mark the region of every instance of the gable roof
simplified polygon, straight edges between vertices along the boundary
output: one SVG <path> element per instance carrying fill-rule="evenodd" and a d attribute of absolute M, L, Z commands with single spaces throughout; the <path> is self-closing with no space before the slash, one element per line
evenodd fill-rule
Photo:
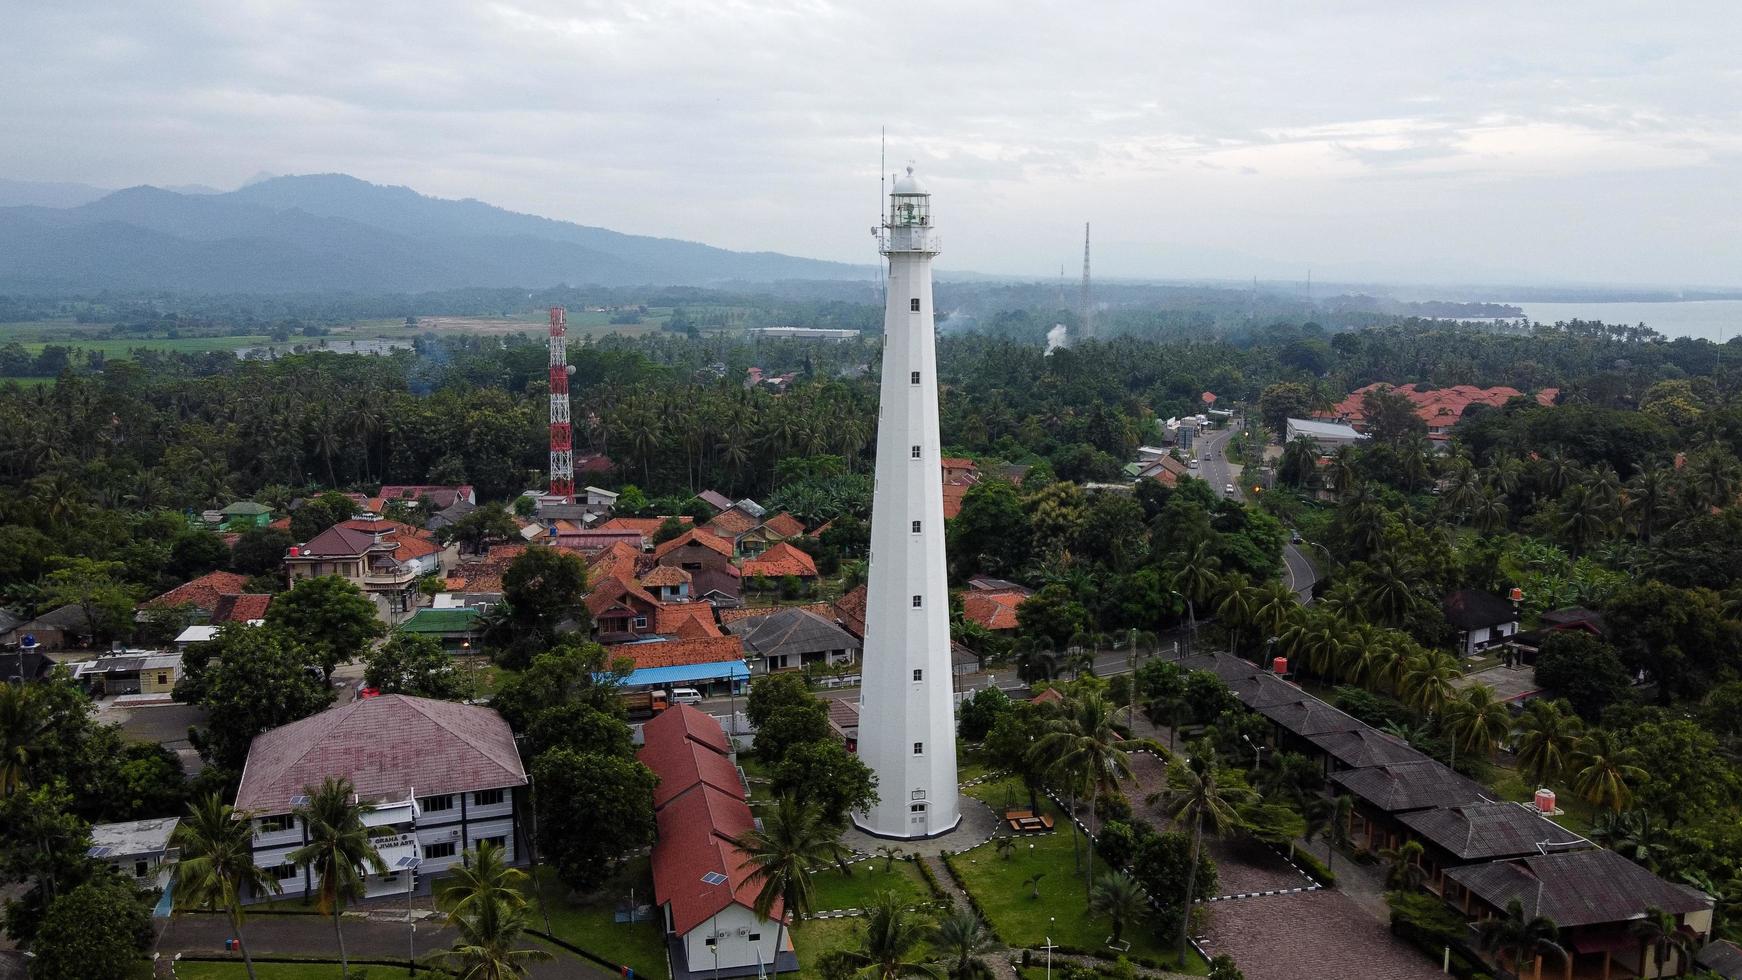
<path fill-rule="evenodd" d="M 643 731 L 644 741 L 650 741 L 669 738 L 681 738 L 694 741 L 720 754 L 732 753 L 732 745 L 719 722 L 712 716 L 691 705 L 675 705 L 644 724 Z"/>
<path fill-rule="evenodd" d="M 1409 762 L 1429 761 L 1429 757 L 1409 746 L 1406 741 L 1362 724 L 1354 729 L 1314 734 L 1307 740 L 1348 768 L 1360 768 Z"/>
<path fill-rule="evenodd" d="M 377 545 L 375 534 L 346 526 L 349 522 L 330 527 L 299 547 L 299 558 L 359 557 L 364 555 Z"/>
<path fill-rule="evenodd" d="M 720 623 L 727 624 L 744 619 L 771 615 L 775 608 L 767 607 L 738 607 L 718 609 L 717 614 Z M 833 606 L 826 602 L 812 602 L 781 607 L 777 608 L 796 608 L 808 610 L 828 621 L 836 621 L 837 617 Z"/>
<path fill-rule="evenodd" d="M 865 620 L 868 597 L 868 587 L 864 584 L 860 584 L 845 594 L 833 604 L 837 620 L 844 628 L 856 636 L 863 638 L 865 627 Z"/>
<path fill-rule="evenodd" d="M 859 649 L 859 641 L 845 630 L 809 610 L 795 607 L 786 607 L 765 615 L 739 619 L 727 624 L 726 629 L 735 636 L 742 638 L 745 647 L 765 657 L 786 654 L 796 654 L 843 649 Z"/>
<path fill-rule="evenodd" d="M 1364 726 L 1358 720 L 1314 697 L 1301 693 L 1296 699 L 1258 707 L 1254 709 L 1286 730 L 1302 737 L 1333 732 L 1350 731 Z"/>
<path fill-rule="evenodd" d="M 664 557 L 673 551 L 692 544 L 718 553 L 727 558 L 731 558 L 733 554 L 732 543 L 703 528 L 692 528 L 680 536 L 667 540 L 655 548 L 654 555 L 656 560 Z"/>
<path fill-rule="evenodd" d="M 812 557 L 787 542 L 783 541 L 773 545 L 756 557 L 745 562 L 742 571 L 745 576 L 759 575 L 770 578 L 789 576 L 815 578 L 818 573 Z"/>
<path fill-rule="evenodd" d="M 455 573 L 455 577 L 461 580 L 460 590 L 477 593 L 499 593 L 503 591 L 502 577 L 513 560 L 532 545 L 521 543 L 491 545 L 482 557 L 462 565 Z"/>
<path fill-rule="evenodd" d="M 1479 590 L 1463 589 L 1449 593 L 1442 602 L 1442 611 L 1447 621 L 1455 628 L 1462 630 L 1472 630 L 1517 621 L 1518 614 L 1509 601 Z"/>
<path fill-rule="evenodd" d="M 149 600 L 142 605 L 146 608 L 165 608 L 186 605 L 192 605 L 209 613 L 215 609 L 221 596 L 228 594 L 239 594 L 246 591 L 248 577 L 239 573 L 224 571 L 215 571 L 194 579 Z"/>
<path fill-rule="evenodd" d="M 216 624 L 235 622 L 245 623 L 264 619 L 273 599 L 271 594 L 243 593 L 221 595 L 216 605 L 211 611 L 211 623 Z"/>
<path fill-rule="evenodd" d="M 1665 881 L 1612 850 L 1597 848 L 1535 855 L 1518 859 L 1449 869 L 1445 874 L 1493 907 L 1504 909 L 1510 900 L 1519 900 L 1527 917 L 1546 916 L 1563 928 L 1619 922 L 1638 918 L 1652 906 L 1675 915 L 1712 908 L 1712 899 L 1695 889 Z"/>
<path fill-rule="evenodd" d="M 643 587 L 657 587 L 680 586 L 691 582 L 691 574 L 679 567 L 667 565 L 658 565 L 640 577 L 640 582 Z"/>
<path fill-rule="evenodd" d="M 1019 626 L 1017 608 L 1029 597 L 1025 592 L 969 590 L 963 594 L 963 617 L 990 630 L 1013 630 Z"/>
<path fill-rule="evenodd" d="M 724 495 L 711 489 L 707 489 L 696 494 L 696 498 L 712 507 L 717 511 L 723 511 L 729 509 L 733 506 L 733 501 Z"/>
<path fill-rule="evenodd" d="M 1544 845 L 1564 849 L 1589 843 L 1585 839 L 1547 819 L 1532 807 L 1515 803 L 1482 801 L 1403 814 L 1398 819 L 1426 839 L 1462 860 L 1490 860 L 1539 854 Z"/>
<path fill-rule="evenodd" d="M 626 658 L 631 660 L 635 670 L 673 666 L 683 666 L 740 661 L 743 656 L 743 645 L 737 636 L 721 636 L 639 641 L 609 646 L 607 652 L 611 658 Z"/>
<path fill-rule="evenodd" d="M 399 695 L 385 695 L 351 702 L 261 734 L 252 741 L 236 798 L 236 808 L 270 815 L 291 811 L 291 798 L 328 777 L 350 777 L 360 797 L 368 801 L 402 800 L 414 793 L 420 796 L 525 785 L 526 775 L 508 725 L 497 713 L 485 707 Z"/>
<path fill-rule="evenodd" d="M 961 484 L 945 484 L 942 488 L 942 515 L 946 520 L 951 519 L 958 515 L 962 507 L 964 498 L 969 486 Z"/>
<path fill-rule="evenodd" d="M 231 504 L 222 509 L 221 513 L 227 516 L 255 516 L 271 513 L 271 507 L 252 501 L 240 501 Z"/>
<path fill-rule="evenodd" d="M 731 507 L 722 511 L 703 526 L 717 534 L 735 539 L 739 535 L 757 526 L 760 520 L 735 504 Z"/>
<path fill-rule="evenodd" d="M 657 810 L 700 783 L 721 792 L 741 797 L 744 791 L 737 770 L 727 755 L 699 741 L 686 737 L 652 737 L 644 727 L 644 744 L 637 754 L 637 759 L 660 777 L 653 796 L 654 809 Z"/>
<path fill-rule="evenodd" d="M 605 531 L 620 531 L 631 530 L 639 532 L 643 538 L 651 539 L 669 517 L 623 517 L 619 516 L 610 518 L 597 526 L 596 530 Z M 685 525 L 693 524 L 693 520 L 686 515 L 677 515 L 679 522 Z"/>
<path fill-rule="evenodd" d="M 1381 812 L 1396 813 L 1433 807 L 1453 806 L 1486 800 L 1486 788 L 1460 775 L 1435 760 L 1392 764 L 1332 773 L 1331 779 L 1343 786 Z"/>
<path fill-rule="evenodd" d="M 804 533 L 804 524 L 788 513 L 784 511 L 764 520 L 760 526 L 778 537 L 787 538 L 798 536 Z"/>
<path fill-rule="evenodd" d="M 699 637 L 719 637 L 724 635 L 716 623 L 712 606 L 705 602 L 664 602 L 655 611 L 654 626 L 655 632 L 687 639 Z"/>
<path fill-rule="evenodd" d="M 651 612 L 660 605 L 660 601 L 630 580 L 614 575 L 602 577 L 584 597 L 583 602 L 591 615 L 598 617 L 613 607 L 620 605 L 632 607 L 632 600 L 644 606 L 643 612 Z"/>

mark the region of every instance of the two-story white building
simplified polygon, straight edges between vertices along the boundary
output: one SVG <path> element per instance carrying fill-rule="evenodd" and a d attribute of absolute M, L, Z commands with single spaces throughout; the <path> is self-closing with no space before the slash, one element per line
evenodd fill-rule
<path fill-rule="evenodd" d="M 137 887 L 147 890 L 161 890 L 168 887 L 179 852 L 170 843 L 180 818 L 168 817 L 92 825 L 88 857 L 106 863 L 115 871 L 131 878 Z"/>
<path fill-rule="evenodd" d="M 374 807 L 364 818 L 389 873 L 365 877 L 365 894 L 369 897 L 427 890 L 428 881 L 462 860 L 463 852 L 486 840 L 502 847 L 509 862 L 520 862 L 522 789 L 529 783 L 508 724 L 486 707 L 398 695 L 385 695 L 352 702 L 256 736 L 251 746 L 236 799 L 236 810 L 247 812 L 255 825 L 254 863 L 275 873 L 285 895 L 296 896 L 314 890 L 312 874 L 295 866 L 288 856 L 306 843 L 306 834 L 293 813 L 328 776 L 350 778 L 360 800 Z"/>

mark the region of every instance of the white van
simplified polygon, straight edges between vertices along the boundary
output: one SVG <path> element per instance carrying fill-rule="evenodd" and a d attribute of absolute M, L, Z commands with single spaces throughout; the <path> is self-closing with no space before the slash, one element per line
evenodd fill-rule
<path fill-rule="evenodd" d="M 696 705 L 701 703 L 703 698 L 700 692 L 695 688 L 672 688 L 670 695 L 670 703 L 675 704 Z"/>

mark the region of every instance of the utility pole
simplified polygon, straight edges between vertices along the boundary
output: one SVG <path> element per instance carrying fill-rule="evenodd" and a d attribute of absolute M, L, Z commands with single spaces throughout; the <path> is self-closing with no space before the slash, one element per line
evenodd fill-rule
<path fill-rule="evenodd" d="M 1094 336 L 1092 321 L 1091 292 L 1090 235 L 1090 223 L 1085 222 L 1084 251 L 1080 304 L 1080 315 L 1082 335 L 1086 339 Z"/>

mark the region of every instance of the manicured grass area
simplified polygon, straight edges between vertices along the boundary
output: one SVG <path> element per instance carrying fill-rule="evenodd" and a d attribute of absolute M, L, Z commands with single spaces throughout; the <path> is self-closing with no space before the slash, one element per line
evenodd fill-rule
<path fill-rule="evenodd" d="M 1111 932 L 1107 919 L 1087 913 L 1083 880 L 1077 875 L 1071 835 L 1063 812 L 1043 800 L 1043 810 L 1054 818 L 1058 832 L 1018 838 L 1018 844 L 1007 860 L 986 844 L 947 859 L 1003 941 L 1015 947 L 1040 947 L 1050 937 L 1054 944 L 1112 958 L 1115 954 L 1104 946 Z M 1133 924 L 1125 929 L 1132 959 L 1172 962 L 1170 946 L 1157 939 L 1146 924 Z M 1020 782 L 1008 778 L 970 788 L 967 792 L 999 808 L 1012 791 L 1022 798 Z M 1207 972 L 1207 964 L 1195 959 L 1180 972 L 1199 974 Z M 1097 858 L 1094 873 L 1103 875 L 1110 869 Z M 1036 883 L 1029 880 L 1038 873 L 1044 876 Z"/>
<path fill-rule="evenodd" d="M 800 962 L 800 977 L 817 977 L 817 959 L 833 949 L 857 947 L 861 920 L 849 919 L 807 920 L 794 927 L 792 940 Z"/>
<path fill-rule="evenodd" d="M 627 901 L 632 887 L 637 904 L 651 904 L 653 895 L 649 859 L 639 858 L 629 864 L 617 878 L 589 902 L 575 901 L 549 868 L 540 868 L 544 901 L 549 915 L 553 936 L 614 963 L 633 967 L 636 976 L 664 980 L 669 977 L 657 910 L 653 919 L 634 923 L 616 923 L 613 919 L 617 902 Z M 530 924 L 542 930 L 543 921 L 535 899 L 530 908 Z"/>
<path fill-rule="evenodd" d="M 276 963 L 255 961 L 256 980 L 337 980 L 342 976 L 339 963 Z M 193 961 L 184 959 L 176 965 L 177 980 L 244 980 L 248 975 L 244 964 L 239 960 L 233 962 Z M 352 980 L 384 980 L 404 977 L 408 974 L 405 967 L 352 964 L 349 973 Z"/>
<path fill-rule="evenodd" d="M 862 910 L 872 905 L 880 892 L 893 891 L 903 904 L 912 906 L 934 901 L 918 870 L 911 861 L 895 860 L 889 871 L 885 871 L 886 860 L 879 858 L 853 864 L 851 877 L 846 876 L 837 868 L 819 871 L 811 877 L 815 893 L 814 910 L 823 911 L 857 908 Z"/>
<path fill-rule="evenodd" d="M 1577 796 L 1571 788 L 1562 784 L 1551 784 L 1557 795 L 1557 804 L 1564 812 L 1551 819 L 1577 834 L 1588 836 L 1599 811 Z M 1519 802 L 1527 802 L 1533 798 L 1536 787 L 1528 783 L 1516 769 L 1496 764 L 1485 782 L 1502 799 Z"/>

